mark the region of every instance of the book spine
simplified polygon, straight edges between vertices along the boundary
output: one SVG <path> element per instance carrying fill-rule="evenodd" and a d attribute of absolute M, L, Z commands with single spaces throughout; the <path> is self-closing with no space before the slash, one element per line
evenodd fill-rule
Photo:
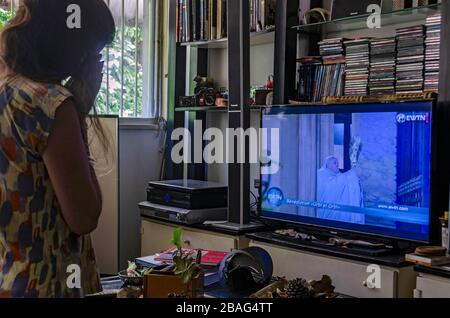
<path fill-rule="evenodd" d="M 196 39 L 197 41 L 202 39 L 201 32 L 201 15 L 200 0 L 194 0 L 196 3 L 196 21 L 195 19 L 196 27 Z"/>
<path fill-rule="evenodd" d="M 194 41 L 193 40 L 193 25 L 192 20 L 193 16 L 192 9 L 193 9 L 192 0 L 187 0 L 187 17 L 188 25 L 187 23 L 188 33 L 187 31 L 188 37 L 188 42 Z"/>
<path fill-rule="evenodd" d="M 265 24 L 265 0 L 260 0 L 260 21 L 262 30 L 264 30 L 266 25 Z"/>
<path fill-rule="evenodd" d="M 214 38 L 213 21 L 213 1 L 215 0 L 209 0 L 209 24 L 210 40 L 213 40 Z"/>
<path fill-rule="evenodd" d="M 222 31 L 221 19 L 222 9 L 222 2 L 221 0 L 217 0 L 217 7 L 216 16 L 217 26 L 216 30 L 217 34 L 216 35 L 217 39 L 221 39 Z"/>
<path fill-rule="evenodd" d="M 179 10 L 180 8 L 179 1 L 177 0 L 176 9 L 176 41 L 177 43 L 180 42 L 180 38 L 179 34 L 180 36 L 179 27 Z"/>
<path fill-rule="evenodd" d="M 228 16 L 227 11 L 228 13 L 227 6 L 227 0 L 223 0 L 223 15 L 222 20 L 223 26 L 222 30 L 223 34 L 223 37 L 227 37 L 228 33 L 228 23 L 227 18 L 228 20 Z"/>
<path fill-rule="evenodd" d="M 180 8 L 180 13 L 179 11 L 180 18 L 179 16 L 180 31 L 179 29 L 180 35 L 180 42 L 184 42 L 184 19 L 183 21 L 184 13 L 184 0 L 179 0 Z"/>
<path fill-rule="evenodd" d="M 213 0 L 212 3 L 212 39 L 215 40 L 217 39 L 217 14 L 218 0 Z"/>
<path fill-rule="evenodd" d="M 199 7 L 200 29 L 200 40 L 204 40 L 204 13 L 203 4 L 203 0 L 200 0 Z"/>
<path fill-rule="evenodd" d="M 197 23 L 198 19 L 197 12 L 197 1 L 195 0 L 190 0 L 191 2 L 191 16 L 192 34 L 192 41 L 196 41 L 197 39 Z"/>
<path fill-rule="evenodd" d="M 254 13 L 253 12 L 254 0 L 249 0 L 250 2 L 250 31 L 254 31 L 253 21 L 253 17 Z"/>
<path fill-rule="evenodd" d="M 205 40 L 209 40 L 209 0 L 203 0 L 204 2 L 204 17 L 205 21 L 204 22 L 204 26 Z"/>
<path fill-rule="evenodd" d="M 182 0 L 183 2 L 183 19 L 182 17 L 183 23 L 183 42 L 187 42 L 188 41 L 187 30 L 187 0 Z"/>

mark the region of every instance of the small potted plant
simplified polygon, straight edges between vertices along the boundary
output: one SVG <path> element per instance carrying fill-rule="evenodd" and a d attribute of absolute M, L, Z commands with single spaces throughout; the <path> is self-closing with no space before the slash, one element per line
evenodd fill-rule
<path fill-rule="evenodd" d="M 166 298 L 176 296 L 180 296 L 188 298 L 198 298 L 202 296 L 203 292 L 204 278 L 204 274 L 201 268 L 201 250 L 198 251 L 194 257 L 190 252 L 183 250 L 182 241 L 182 235 L 183 229 L 177 228 L 173 233 L 172 242 L 176 247 L 176 251 L 173 256 L 173 264 L 160 271 L 152 270 L 145 274 L 144 279 L 144 298 Z"/>

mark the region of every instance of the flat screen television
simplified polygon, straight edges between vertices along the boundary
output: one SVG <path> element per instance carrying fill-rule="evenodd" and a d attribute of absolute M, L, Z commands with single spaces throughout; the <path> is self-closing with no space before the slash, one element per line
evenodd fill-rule
<path fill-rule="evenodd" d="M 429 243 L 433 217 L 430 207 L 432 142 L 433 102 L 417 102 L 341 105 L 271 107 L 262 111 L 262 128 L 277 129 L 279 133 L 278 142 L 269 131 L 262 149 L 263 155 L 270 159 L 261 165 L 260 214 L 262 218 L 296 224 L 329 231 L 333 233 L 357 234 L 424 243 Z"/>

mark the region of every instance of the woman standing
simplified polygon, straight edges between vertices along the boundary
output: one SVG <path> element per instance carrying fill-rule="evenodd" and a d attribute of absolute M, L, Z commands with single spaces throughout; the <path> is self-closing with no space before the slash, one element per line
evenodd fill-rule
<path fill-rule="evenodd" d="M 89 234 L 96 228 L 102 205 L 102 199 L 97 180 L 90 161 L 86 135 L 88 114 L 93 110 L 94 101 L 101 85 L 103 64 L 100 53 L 105 46 L 112 42 L 115 31 L 114 19 L 103 0 L 24 0 L 15 16 L 1 33 L 0 42 L 1 71 L 0 76 L 0 297 L 80 297 L 100 290 L 99 277 Z M 81 275 L 81 286 L 67 284 L 73 269 L 79 267 Z M 80 24 L 70 23 L 71 19 L 79 19 Z"/>

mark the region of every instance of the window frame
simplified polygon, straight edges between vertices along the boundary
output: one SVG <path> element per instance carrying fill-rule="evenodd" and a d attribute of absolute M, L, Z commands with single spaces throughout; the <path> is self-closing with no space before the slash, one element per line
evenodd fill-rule
<path fill-rule="evenodd" d="M 116 28 L 119 32 L 115 35 L 120 37 L 120 82 L 121 87 L 120 108 L 118 113 L 111 112 L 110 107 L 111 103 L 110 80 L 111 73 L 110 47 L 105 48 L 106 55 L 105 60 L 105 83 L 106 81 L 105 111 L 100 112 L 100 115 L 117 115 L 122 118 L 133 118 L 156 119 L 160 117 L 162 112 L 162 101 L 163 79 L 162 71 L 163 67 L 161 32 L 164 10 L 163 4 L 157 0 L 133 0 L 136 2 L 135 11 L 135 17 L 143 16 L 143 27 L 139 26 L 139 18 L 135 18 L 135 46 L 136 48 L 134 56 L 134 101 L 133 112 L 134 116 L 124 116 L 124 89 L 125 29 L 126 25 L 125 20 L 125 1 L 134 1 L 132 0 L 115 0 L 120 3 L 121 13 L 120 19 L 121 23 Z M 137 92 L 139 88 L 138 77 L 139 68 L 138 63 L 139 59 L 138 48 L 139 39 L 137 35 L 141 27 L 143 32 L 142 63 L 142 96 L 138 96 Z M 11 12 L 17 10 L 20 4 L 20 0 L 9 0 L 9 4 Z M 138 115 L 138 99 L 142 98 L 142 112 Z M 110 7 L 113 0 L 102 0 Z"/>
<path fill-rule="evenodd" d="M 143 78 L 142 83 L 143 87 L 142 92 L 142 111 L 138 115 L 138 71 L 138 64 L 139 58 L 137 49 L 135 50 L 134 59 L 134 101 L 133 112 L 134 116 L 124 116 L 124 75 L 125 41 L 125 2 L 130 0 L 120 0 L 120 17 L 121 23 L 117 28 L 119 33 L 115 35 L 120 37 L 120 49 L 121 53 L 120 68 L 121 88 L 120 108 L 118 114 L 110 111 L 110 61 L 110 48 L 106 47 L 106 57 L 105 61 L 106 65 L 106 95 L 105 97 L 106 103 L 105 107 L 106 111 L 101 114 L 115 114 L 122 118 L 159 118 L 161 114 L 161 90 L 159 78 L 161 78 L 161 66 L 159 40 L 160 25 L 159 20 L 159 13 L 162 9 L 157 0 L 142 0 L 142 6 L 140 0 L 136 0 L 135 13 L 135 17 L 139 17 L 143 9 L 143 48 L 142 72 Z M 135 47 L 138 48 L 139 19 L 135 19 Z M 111 0 L 104 0 L 110 8 Z"/>

